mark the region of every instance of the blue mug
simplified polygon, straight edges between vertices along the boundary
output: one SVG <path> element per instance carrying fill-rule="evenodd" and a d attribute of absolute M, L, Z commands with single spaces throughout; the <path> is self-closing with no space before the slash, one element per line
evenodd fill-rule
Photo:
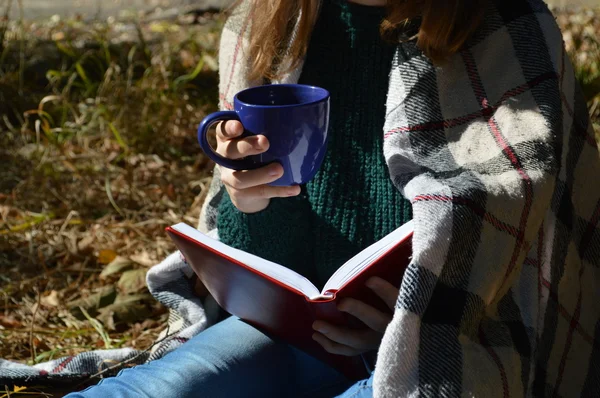
<path fill-rule="evenodd" d="M 307 85 L 291 84 L 273 84 L 250 88 L 237 93 L 234 98 L 234 111 L 223 111 L 210 114 L 201 123 L 198 130 L 198 139 L 201 147 L 208 157 L 221 166 L 236 170 L 247 170 L 259 168 L 273 162 L 279 162 L 284 168 L 283 176 L 269 185 L 286 186 L 304 184 L 313 178 L 322 164 L 327 148 L 330 103 L 328 91 L 322 88 Z M 238 119 L 244 127 L 244 136 L 255 135 L 265 135 L 271 144 L 265 153 L 235 160 L 226 158 L 215 152 L 208 142 L 207 133 L 214 122 Z"/>

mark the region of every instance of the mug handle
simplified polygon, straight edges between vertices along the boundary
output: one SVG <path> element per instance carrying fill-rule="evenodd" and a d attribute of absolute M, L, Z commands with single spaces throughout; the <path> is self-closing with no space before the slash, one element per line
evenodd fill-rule
<path fill-rule="evenodd" d="M 227 168 L 235 170 L 245 170 L 259 168 L 257 167 L 263 166 L 250 158 L 240 159 L 229 159 L 222 156 L 215 152 L 208 141 L 207 135 L 210 128 L 214 123 L 221 121 L 235 120 L 240 121 L 239 117 L 235 111 L 221 111 L 210 114 L 203 119 L 198 129 L 198 140 L 201 148 L 208 157 L 216 163 Z M 248 135 L 243 133 L 242 137 Z"/>

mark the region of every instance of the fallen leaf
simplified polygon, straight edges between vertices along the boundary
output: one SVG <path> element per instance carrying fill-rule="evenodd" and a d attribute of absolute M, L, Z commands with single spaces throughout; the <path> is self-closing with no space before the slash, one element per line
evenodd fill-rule
<path fill-rule="evenodd" d="M 52 40 L 55 41 L 61 41 L 65 39 L 65 33 L 63 32 L 56 32 L 52 34 Z"/>
<path fill-rule="evenodd" d="M 118 256 L 105 267 L 99 275 L 100 279 L 104 279 L 111 275 L 117 274 L 129 269 L 132 268 L 133 264 L 132 261 L 124 257 Z"/>
<path fill-rule="evenodd" d="M 32 144 L 27 144 L 22 146 L 17 152 L 19 155 L 27 159 L 31 159 L 33 158 L 35 154 L 40 152 L 40 145 L 38 144 L 30 143 Z"/>
<path fill-rule="evenodd" d="M 92 235 L 88 235 L 79 241 L 77 245 L 79 250 L 83 252 L 87 251 L 95 240 L 96 238 Z"/>
<path fill-rule="evenodd" d="M 169 199 L 174 200 L 176 199 L 176 194 L 175 189 L 173 184 L 170 184 L 167 186 L 166 193 L 169 198 Z"/>
<path fill-rule="evenodd" d="M 130 258 L 134 262 L 147 267 L 151 267 L 155 265 L 156 261 L 152 259 L 147 251 L 143 251 L 143 252 L 132 255 Z"/>
<path fill-rule="evenodd" d="M 22 323 L 11 316 L 5 316 L 1 314 L 0 315 L 0 326 L 2 326 L 8 328 L 18 328 L 22 327 Z"/>
<path fill-rule="evenodd" d="M 117 256 L 117 253 L 113 250 L 105 249 L 107 250 L 101 250 L 99 253 L 98 258 L 98 262 L 102 264 L 108 264 L 112 262 Z"/>
<path fill-rule="evenodd" d="M 117 284 L 120 291 L 126 293 L 135 293 L 140 291 L 146 287 L 146 270 L 142 269 L 136 269 L 134 270 L 130 270 L 123 273 Z"/>
<path fill-rule="evenodd" d="M 46 342 L 37 337 L 35 337 L 32 342 L 36 349 L 45 351 L 50 349 L 50 348 Z"/>
<path fill-rule="evenodd" d="M 80 307 L 86 310 L 91 316 L 95 316 L 100 308 L 106 307 L 114 302 L 117 296 L 117 292 L 114 286 L 110 285 L 102 288 L 98 291 L 85 297 L 69 302 L 67 306 L 72 314 L 74 316 L 78 319 L 82 320 L 86 319 L 83 313 L 81 312 Z"/>
<path fill-rule="evenodd" d="M 116 323 L 124 323 L 131 324 L 146 319 L 151 315 L 151 311 L 144 302 L 153 296 L 148 295 L 139 294 L 135 295 L 119 295 L 116 301 L 111 305 L 100 310 L 100 314 L 96 317 L 107 327 L 114 330 Z"/>
<path fill-rule="evenodd" d="M 56 290 L 52 290 L 49 294 L 42 297 L 41 300 L 41 304 L 46 307 L 58 307 L 60 303 L 59 300 L 58 293 Z"/>

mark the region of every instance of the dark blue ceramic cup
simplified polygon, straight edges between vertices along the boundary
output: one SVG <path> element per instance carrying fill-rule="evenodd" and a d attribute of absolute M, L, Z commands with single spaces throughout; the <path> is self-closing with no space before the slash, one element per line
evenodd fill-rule
<path fill-rule="evenodd" d="M 255 87 L 244 90 L 234 96 L 234 111 L 217 112 L 209 115 L 201 122 L 198 131 L 198 139 L 201 147 L 208 157 L 221 166 L 236 170 L 247 170 L 259 168 L 273 162 L 278 162 L 283 166 L 284 172 L 283 176 L 269 185 L 282 186 L 304 184 L 313 178 L 321 165 L 326 152 L 330 104 L 328 91 L 318 87 L 294 84 L 275 84 Z M 271 145 L 265 153 L 237 160 L 227 159 L 215 152 L 208 142 L 207 135 L 210 126 L 217 121 L 239 120 L 245 129 L 244 136 L 255 135 L 266 135 Z"/>

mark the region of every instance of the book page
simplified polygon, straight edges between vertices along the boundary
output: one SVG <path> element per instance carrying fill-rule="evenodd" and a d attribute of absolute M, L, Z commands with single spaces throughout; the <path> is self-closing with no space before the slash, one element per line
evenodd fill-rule
<path fill-rule="evenodd" d="M 329 290 L 337 290 L 351 280 L 363 270 L 375 262 L 390 249 L 400 242 L 406 239 L 413 231 L 413 222 L 411 220 L 362 251 L 349 260 L 336 271 L 326 283 L 322 291 L 324 295 Z"/>
<path fill-rule="evenodd" d="M 209 237 L 196 229 L 184 223 L 180 223 L 170 227 L 174 230 L 189 237 L 201 245 L 223 254 L 227 257 L 241 263 L 282 283 L 312 299 L 321 296 L 319 290 L 306 278 L 292 270 L 286 267 L 251 254 L 231 247 L 219 241 Z"/>

